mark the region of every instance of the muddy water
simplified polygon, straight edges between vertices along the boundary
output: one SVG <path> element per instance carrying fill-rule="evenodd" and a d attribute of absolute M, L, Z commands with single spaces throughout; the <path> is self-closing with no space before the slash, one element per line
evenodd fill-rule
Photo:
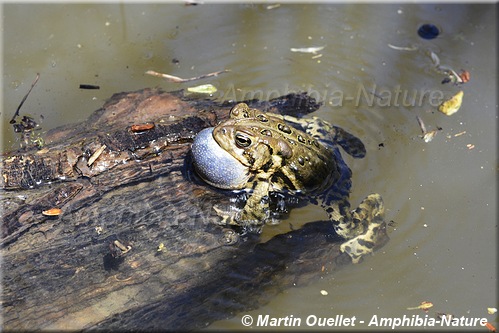
<path fill-rule="evenodd" d="M 2 131 L 4 150 L 20 145 L 8 122 L 38 72 L 40 80 L 21 110 L 41 123 L 42 131 L 64 124 L 83 120 L 113 93 L 155 86 L 170 90 L 185 88 L 190 85 L 170 83 L 143 74 L 149 69 L 184 77 L 190 77 L 225 69 L 232 72 L 199 83 L 211 83 L 219 89 L 213 97 L 220 100 L 253 97 L 268 98 L 294 91 L 307 91 L 325 103 L 316 114 L 354 133 L 365 142 L 369 154 L 362 160 L 347 159 L 353 171 L 352 206 L 369 193 L 380 192 L 385 201 L 391 241 L 382 250 L 358 265 L 353 265 L 333 274 L 318 272 L 317 283 L 286 290 L 264 307 L 212 324 L 210 328 L 240 329 L 242 315 L 301 318 L 303 330 L 307 316 L 332 317 L 338 314 L 357 318 L 357 329 L 365 329 L 374 315 L 397 318 L 425 312 L 405 310 L 427 300 L 434 304 L 427 315 L 433 318 L 437 311 L 470 318 L 483 317 L 497 326 L 497 316 L 487 314 L 487 307 L 497 307 L 497 157 L 496 152 L 497 88 L 495 8 L 491 5 L 415 5 L 403 4 L 363 5 L 355 4 L 307 5 L 297 4 L 274 7 L 258 5 L 108 4 L 61 5 L 3 4 L 3 84 Z M 264 239 L 302 222 L 326 218 L 318 207 L 309 206 L 294 211 L 288 221 L 265 230 Z M 429 51 L 438 55 L 442 65 L 471 72 L 471 81 L 462 86 L 442 85 L 443 75 L 435 71 Z M 436 111 L 437 104 L 462 89 L 464 93 L 462 108 L 449 117 Z M 422 23 L 435 23 L 441 31 L 440 37 L 432 40 L 421 39 L 416 32 Z M 429 130 L 441 128 L 432 142 L 424 143 L 415 116 L 421 117 Z M 315 53 L 297 53 L 290 48 L 323 47 Z M 100 90 L 80 90 L 79 84 L 99 85 Z"/>

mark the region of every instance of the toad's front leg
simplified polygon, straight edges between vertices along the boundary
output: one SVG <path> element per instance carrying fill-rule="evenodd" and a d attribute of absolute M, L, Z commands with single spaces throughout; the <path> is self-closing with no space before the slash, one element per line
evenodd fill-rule
<path fill-rule="evenodd" d="M 269 209 L 268 195 L 270 186 L 267 179 L 255 179 L 253 186 L 248 196 L 248 198 L 243 209 L 238 211 L 230 210 L 225 210 L 215 206 L 214 208 L 218 215 L 222 217 L 221 225 L 233 225 L 241 227 L 246 231 L 255 232 L 260 231 L 261 227 L 268 219 L 270 214 Z"/>

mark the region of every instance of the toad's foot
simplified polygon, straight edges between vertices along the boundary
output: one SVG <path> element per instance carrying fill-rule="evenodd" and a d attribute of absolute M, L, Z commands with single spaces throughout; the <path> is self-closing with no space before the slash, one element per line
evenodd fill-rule
<path fill-rule="evenodd" d="M 360 233 L 359 235 L 352 238 L 347 241 L 340 246 L 340 250 L 349 254 L 352 259 L 353 263 L 358 263 L 362 257 L 373 252 L 375 245 L 378 244 L 378 238 L 380 235 L 380 230 L 381 226 L 384 221 L 384 206 L 382 198 L 379 194 L 371 194 L 363 200 L 357 209 L 352 212 L 352 218 L 356 226 L 357 230 L 353 232 L 353 235 Z"/>

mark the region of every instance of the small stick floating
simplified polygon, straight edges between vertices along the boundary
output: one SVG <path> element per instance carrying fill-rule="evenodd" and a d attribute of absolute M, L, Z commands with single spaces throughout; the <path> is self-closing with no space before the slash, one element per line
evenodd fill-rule
<path fill-rule="evenodd" d="M 210 77 L 217 76 L 223 73 L 230 72 L 230 70 L 224 70 L 211 73 L 195 77 L 185 79 L 175 76 L 161 73 L 150 70 L 149 70 L 145 72 L 145 74 L 163 78 L 171 82 L 178 83 L 188 82 L 202 79 Z"/>

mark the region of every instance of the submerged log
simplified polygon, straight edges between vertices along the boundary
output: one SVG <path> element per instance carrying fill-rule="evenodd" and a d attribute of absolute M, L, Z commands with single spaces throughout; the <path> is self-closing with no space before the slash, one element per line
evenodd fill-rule
<path fill-rule="evenodd" d="M 350 262 L 350 258 L 338 250 L 342 240 L 335 235 L 330 223 L 315 222 L 261 244 L 254 234 L 233 246 L 224 246 L 224 229 L 214 223 L 218 218 L 212 208 L 215 203 L 229 200 L 229 193 L 208 187 L 193 173 L 189 155 L 190 145 L 197 132 L 226 118 L 233 103 L 220 104 L 209 100 L 185 99 L 181 92 L 167 93 L 157 89 L 146 89 L 135 92 L 116 94 L 85 122 L 48 131 L 43 149 L 27 149 L 2 155 L 2 176 L 0 180 L 3 207 L 1 248 L 3 280 L 2 297 L 4 329 L 80 329 L 84 328 L 157 329 L 194 329 L 246 309 L 254 308 L 266 302 L 281 290 L 297 282 L 306 282 Z M 251 106 L 274 112 L 298 115 L 316 110 L 319 105 L 305 94 L 292 94 L 269 101 L 245 101 Z M 378 246 L 382 246 L 388 239 L 384 230 Z M 60 208 L 60 215 L 47 212 L 53 208 Z"/>

